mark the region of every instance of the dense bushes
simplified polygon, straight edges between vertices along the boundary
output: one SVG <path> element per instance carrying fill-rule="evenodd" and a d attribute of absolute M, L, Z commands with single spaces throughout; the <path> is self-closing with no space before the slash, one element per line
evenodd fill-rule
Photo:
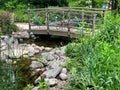
<path fill-rule="evenodd" d="M 13 25 L 14 19 L 14 14 L 7 12 L 1 12 L 0 15 L 0 29 L 2 34 L 10 34 L 14 31 L 18 30 L 18 28 L 14 23 Z"/>
<path fill-rule="evenodd" d="M 100 33 L 93 38 L 89 38 L 77 40 L 78 41 L 67 46 L 66 53 L 66 55 L 70 57 L 71 59 L 72 60 L 68 60 L 68 64 L 67 67 L 71 72 L 72 75 L 69 83 L 70 87 L 69 90 L 71 89 L 72 90 L 94 90 L 119 90 L 120 88 L 120 45 L 119 47 L 120 41 L 120 26 L 118 25 L 117 24 L 120 19 L 118 16 L 113 16 L 110 14 L 109 14 L 106 16 L 105 23 L 101 29 Z"/>

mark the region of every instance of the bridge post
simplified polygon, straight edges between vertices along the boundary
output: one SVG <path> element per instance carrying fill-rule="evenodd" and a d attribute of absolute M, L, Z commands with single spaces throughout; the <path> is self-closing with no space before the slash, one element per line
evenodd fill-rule
<path fill-rule="evenodd" d="M 82 7 L 82 24 L 84 21 L 84 16 L 85 12 L 84 14 L 84 9 Z M 83 34 L 83 28 L 82 30 L 82 36 Z"/>
<path fill-rule="evenodd" d="M 47 30 L 48 35 L 49 33 L 49 11 L 47 7 L 46 10 L 46 20 Z M 54 18 L 54 17 L 53 16 L 53 18 Z"/>
<path fill-rule="evenodd" d="M 68 36 L 70 36 L 70 7 L 68 10 Z"/>
<path fill-rule="evenodd" d="M 96 11 L 93 15 L 93 25 L 92 32 L 92 36 L 94 36 L 95 24 L 96 18 L 96 14 L 97 16 Z"/>
<path fill-rule="evenodd" d="M 28 20 L 29 26 L 29 30 L 31 30 L 31 26 L 30 22 L 31 24 L 30 17 L 30 9 L 29 7 L 27 11 L 28 13 Z"/>
<path fill-rule="evenodd" d="M 64 21 L 65 23 L 64 19 L 65 13 L 63 9 L 62 15 L 63 14 L 62 20 L 63 20 L 62 25 L 64 28 Z"/>

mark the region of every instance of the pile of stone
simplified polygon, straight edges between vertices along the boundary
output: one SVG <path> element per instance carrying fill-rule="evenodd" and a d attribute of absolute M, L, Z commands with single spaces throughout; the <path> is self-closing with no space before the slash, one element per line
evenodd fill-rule
<path fill-rule="evenodd" d="M 37 88 L 40 88 L 36 85 L 38 85 L 38 83 L 43 81 L 48 82 L 49 87 L 50 86 L 49 90 L 60 90 L 64 87 L 66 86 L 67 80 L 69 75 L 68 74 L 66 67 L 66 63 L 67 57 L 65 55 L 65 45 L 64 47 L 52 49 L 50 52 L 45 52 L 41 54 L 41 58 L 40 61 L 32 61 L 30 67 L 31 71 L 32 71 L 31 75 L 33 76 L 36 75 L 38 76 L 34 82 L 34 84 L 37 86 L 32 89 L 33 90 L 40 90 Z"/>
<path fill-rule="evenodd" d="M 21 58 L 26 58 L 34 56 L 36 54 L 40 53 L 44 51 L 50 51 L 52 48 L 41 46 L 41 47 L 34 44 L 19 44 L 18 39 L 14 38 L 15 37 L 5 36 L 1 36 L 0 39 L 0 56 L 1 60 L 5 60 L 8 61 L 6 60 L 9 56 L 9 58 L 17 58 L 15 59 L 19 58 L 23 57 Z"/>

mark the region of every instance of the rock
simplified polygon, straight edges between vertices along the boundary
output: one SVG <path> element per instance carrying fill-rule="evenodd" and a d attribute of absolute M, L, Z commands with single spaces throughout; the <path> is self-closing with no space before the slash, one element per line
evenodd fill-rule
<path fill-rule="evenodd" d="M 0 36 L 1 39 L 9 38 L 9 36 L 5 35 L 1 35 L 3 36 Z"/>
<path fill-rule="evenodd" d="M 19 32 L 20 37 L 23 38 L 29 38 L 29 33 L 26 31 L 21 31 L 23 32 Z"/>
<path fill-rule="evenodd" d="M 67 69 L 65 68 L 64 67 L 61 71 L 61 73 L 67 74 Z"/>
<path fill-rule="evenodd" d="M 48 67 L 51 69 L 55 69 L 53 68 L 59 67 L 60 63 L 60 61 L 59 61 L 53 60 L 55 61 L 50 61 Z"/>
<path fill-rule="evenodd" d="M 8 64 L 12 64 L 13 61 L 10 59 L 5 59 L 6 63 Z"/>
<path fill-rule="evenodd" d="M 36 85 L 41 81 L 41 77 L 40 76 L 34 81 L 34 85 Z"/>
<path fill-rule="evenodd" d="M 39 48 L 41 51 L 45 49 L 45 48 L 46 47 L 42 46 Z"/>
<path fill-rule="evenodd" d="M 54 59 L 59 60 L 60 58 L 60 56 L 56 54 L 54 54 Z"/>
<path fill-rule="evenodd" d="M 43 74 L 44 75 L 48 78 L 54 78 L 61 72 L 62 68 L 63 67 L 56 67 L 56 68 L 45 71 Z"/>
<path fill-rule="evenodd" d="M 46 82 L 49 82 L 49 78 L 44 78 L 45 83 Z"/>
<path fill-rule="evenodd" d="M 33 57 L 35 53 L 36 52 L 29 52 L 28 55 L 29 57 Z"/>
<path fill-rule="evenodd" d="M 30 59 L 35 61 L 36 60 L 38 59 L 35 57 L 31 57 Z"/>
<path fill-rule="evenodd" d="M 21 38 L 18 40 L 21 42 L 23 42 L 23 39 Z"/>
<path fill-rule="evenodd" d="M 27 55 L 23 55 L 23 58 L 29 58 L 29 56 Z"/>
<path fill-rule="evenodd" d="M 32 52 L 34 52 L 34 47 L 33 47 L 29 45 L 27 48 L 27 51 Z"/>
<path fill-rule="evenodd" d="M 4 46 L 0 48 L 1 51 L 5 51 L 7 48 L 7 46 Z"/>
<path fill-rule="evenodd" d="M 2 47 L 6 46 L 6 44 L 2 39 L 0 42 L 1 43 L 0 47 Z"/>
<path fill-rule="evenodd" d="M 45 59 L 43 59 L 42 62 L 45 66 L 48 65 L 48 61 Z"/>
<path fill-rule="evenodd" d="M 0 59 L 2 60 L 6 60 L 7 58 L 5 54 L 3 53 L 5 52 L 0 52 Z"/>
<path fill-rule="evenodd" d="M 31 89 L 33 90 L 39 90 L 39 87 L 35 87 L 33 88 Z"/>
<path fill-rule="evenodd" d="M 47 47 L 45 47 L 45 51 L 51 51 L 52 49 L 53 48 Z"/>
<path fill-rule="evenodd" d="M 47 58 L 48 61 L 50 61 L 54 60 L 54 57 L 51 53 Z"/>
<path fill-rule="evenodd" d="M 14 39 L 15 41 L 14 37 L 10 37 L 8 43 L 7 41 L 8 45 L 12 45 L 10 44 L 14 43 Z"/>
<path fill-rule="evenodd" d="M 64 73 L 62 73 L 59 75 L 60 79 L 65 80 L 67 79 L 67 75 Z"/>
<path fill-rule="evenodd" d="M 41 55 L 43 59 L 45 59 L 49 61 L 55 60 L 54 59 L 54 58 L 53 54 L 49 53 L 42 53 Z"/>
<path fill-rule="evenodd" d="M 23 55 L 22 51 L 24 50 L 17 48 L 19 49 L 15 49 L 11 50 L 12 49 L 5 51 L 5 55 L 10 57 L 11 58 L 19 58 Z"/>
<path fill-rule="evenodd" d="M 33 61 L 32 62 L 30 66 L 30 69 L 33 70 L 35 69 L 44 67 L 44 66 L 41 62 Z"/>
<path fill-rule="evenodd" d="M 48 82 L 50 86 L 54 86 L 57 85 L 58 81 L 56 78 L 50 78 Z"/>

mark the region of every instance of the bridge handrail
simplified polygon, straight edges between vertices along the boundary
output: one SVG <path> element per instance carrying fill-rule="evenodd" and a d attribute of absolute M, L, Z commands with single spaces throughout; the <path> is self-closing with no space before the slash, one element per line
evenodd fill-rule
<path fill-rule="evenodd" d="M 96 15 L 98 14 L 101 13 L 104 15 L 106 10 L 104 9 L 89 8 L 77 7 L 58 7 L 60 8 L 56 7 L 54 8 L 42 8 L 32 9 L 28 9 L 28 16 L 29 20 L 28 18 L 29 22 L 29 30 L 31 30 L 31 26 L 32 26 L 30 18 L 31 11 L 39 11 L 44 10 L 45 11 L 46 21 L 47 28 L 48 34 L 50 29 L 48 28 L 50 28 L 49 25 L 50 24 L 49 21 L 49 12 L 54 11 L 61 12 L 63 15 L 65 11 L 66 13 L 67 11 L 68 21 L 68 28 L 67 26 L 68 30 L 68 36 L 70 32 L 70 18 L 71 20 L 70 16 L 71 18 L 70 14 L 73 12 L 81 13 L 82 17 L 82 22 L 84 22 L 85 18 L 84 17 L 85 13 L 91 13 L 92 17 L 93 15 L 93 20 L 92 18 L 93 22 L 92 31 L 91 29 L 93 35 L 94 33 L 96 19 Z"/>

